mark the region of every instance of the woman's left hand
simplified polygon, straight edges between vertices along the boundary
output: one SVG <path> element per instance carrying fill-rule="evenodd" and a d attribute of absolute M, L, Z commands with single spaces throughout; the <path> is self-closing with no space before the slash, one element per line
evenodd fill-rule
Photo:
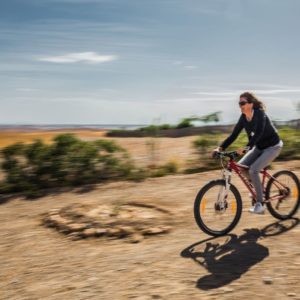
<path fill-rule="evenodd" d="M 235 151 L 240 155 L 242 155 L 246 152 L 244 148 L 240 148 Z"/>

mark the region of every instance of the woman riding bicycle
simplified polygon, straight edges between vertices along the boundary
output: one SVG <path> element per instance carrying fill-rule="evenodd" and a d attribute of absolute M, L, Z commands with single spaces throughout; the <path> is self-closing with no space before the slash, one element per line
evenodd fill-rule
<path fill-rule="evenodd" d="M 256 191 L 257 198 L 257 202 L 250 210 L 250 212 L 259 214 L 264 213 L 263 200 L 263 189 L 259 174 L 261 170 L 265 167 L 279 155 L 283 146 L 283 142 L 280 138 L 277 130 L 265 112 L 265 106 L 254 94 L 247 92 L 240 95 L 239 105 L 242 113 L 230 136 L 223 141 L 220 146 L 213 150 L 212 156 L 216 152 L 223 151 L 232 143 L 233 143 L 244 127 L 245 128 L 249 141 L 245 148 L 239 148 L 236 152 L 240 155 L 247 152 L 238 163 L 243 166 L 249 167 L 247 176 L 249 176 Z"/>

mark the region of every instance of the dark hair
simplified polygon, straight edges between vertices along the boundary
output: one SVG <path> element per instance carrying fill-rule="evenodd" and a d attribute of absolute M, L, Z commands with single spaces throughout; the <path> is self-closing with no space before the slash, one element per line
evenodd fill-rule
<path fill-rule="evenodd" d="M 241 97 L 246 98 L 248 103 L 253 103 L 253 107 L 256 108 L 257 108 L 264 111 L 266 110 L 266 106 L 265 105 L 262 101 L 258 100 L 258 99 L 253 93 L 247 92 L 245 92 L 241 94 L 240 97 L 241 99 Z"/>

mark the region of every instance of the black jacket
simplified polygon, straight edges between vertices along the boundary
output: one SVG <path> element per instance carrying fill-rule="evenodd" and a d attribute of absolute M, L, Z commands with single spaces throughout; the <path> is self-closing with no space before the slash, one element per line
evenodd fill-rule
<path fill-rule="evenodd" d="M 231 143 L 233 143 L 240 133 L 243 128 L 245 128 L 249 141 L 247 145 L 251 148 L 254 146 L 259 149 L 262 150 L 266 148 L 274 145 L 280 142 L 280 138 L 277 130 L 274 126 L 272 122 L 264 111 L 258 108 L 254 108 L 254 114 L 251 121 L 247 121 L 246 115 L 242 113 L 238 121 L 233 130 L 232 134 L 222 142 L 220 146 L 225 150 Z"/>

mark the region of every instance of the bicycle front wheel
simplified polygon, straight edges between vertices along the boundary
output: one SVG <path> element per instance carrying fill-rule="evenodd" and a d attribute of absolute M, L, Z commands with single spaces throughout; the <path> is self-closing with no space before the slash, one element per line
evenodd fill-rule
<path fill-rule="evenodd" d="M 266 188 L 266 204 L 268 209 L 272 216 L 278 219 L 284 220 L 292 217 L 297 211 L 299 207 L 300 203 L 300 185 L 298 177 L 292 172 L 288 170 L 282 170 L 273 174 L 271 179 L 268 182 Z"/>
<path fill-rule="evenodd" d="M 197 195 L 194 204 L 194 216 L 197 224 L 202 231 L 212 236 L 221 236 L 226 234 L 234 228 L 240 219 L 242 210 L 242 202 L 240 194 L 235 186 L 231 184 L 226 198 L 225 195 L 225 180 L 221 179 L 211 181 L 202 188 Z"/>

